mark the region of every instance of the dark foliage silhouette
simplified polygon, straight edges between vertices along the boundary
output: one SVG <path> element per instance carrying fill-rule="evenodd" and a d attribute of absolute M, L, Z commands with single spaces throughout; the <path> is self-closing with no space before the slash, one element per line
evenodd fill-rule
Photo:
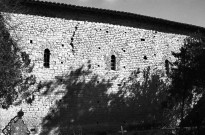
<path fill-rule="evenodd" d="M 27 91 L 28 87 L 29 87 L 35 83 L 35 78 L 34 76 L 26 75 L 26 73 L 30 73 L 32 70 L 34 65 L 30 64 L 30 62 L 29 55 L 21 50 L 17 43 L 19 41 L 14 39 L 10 34 L 10 30 L 16 30 L 11 26 L 10 26 L 8 22 L 9 20 L 9 15 L 6 15 L 2 13 L 0 15 L 0 104 L 2 108 L 7 109 L 11 105 L 12 105 L 19 95 Z M 12 1 L 10 1 L 0 0 L 0 11 L 10 11 L 15 9 L 13 8 L 9 8 L 7 4 Z M 16 6 L 14 3 L 12 3 Z"/>
<path fill-rule="evenodd" d="M 191 104 L 196 101 L 193 100 L 194 94 L 199 95 L 199 94 L 203 94 L 204 90 L 205 78 L 204 79 L 205 67 L 205 58 L 204 60 L 205 52 L 204 48 L 205 46 L 204 38 L 199 35 L 195 35 L 186 39 L 184 44 L 181 49 L 179 53 L 173 53 L 173 54 L 177 59 L 175 63 L 174 61 L 174 67 L 176 68 L 173 68 L 170 76 L 171 80 L 171 84 L 169 90 L 168 98 L 170 102 L 169 102 L 172 107 L 173 108 L 178 106 L 178 108 L 180 111 L 180 117 L 181 121 L 183 124 L 184 116 L 185 116 L 189 113 L 192 108 L 191 109 Z M 182 129 L 182 124 L 181 125 L 180 123 L 181 131 Z"/>
<path fill-rule="evenodd" d="M 183 127 L 192 127 L 192 129 L 187 131 L 187 133 L 191 134 L 192 133 L 194 135 L 203 135 L 205 131 L 205 127 L 204 129 L 205 123 L 205 99 L 204 94 L 193 108 L 188 114 L 185 118 L 183 122 L 179 124 L 183 125 L 181 126 Z"/>
<path fill-rule="evenodd" d="M 66 89 L 60 92 L 56 91 L 56 93 L 64 93 L 62 98 L 56 102 L 56 104 L 50 110 L 47 116 L 43 118 L 41 135 L 48 134 L 92 134 L 112 134 L 116 133 L 120 130 L 121 126 L 127 130 L 131 131 L 134 130 L 145 130 L 155 128 L 160 128 L 165 126 L 163 116 L 163 108 L 161 107 L 161 103 L 164 99 L 166 91 L 166 84 L 160 79 L 160 75 L 156 73 L 151 75 L 149 68 L 142 73 L 144 76 L 144 80 L 141 84 L 138 80 L 139 71 L 134 71 L 126 82 L 120 87 L 118 92 L 109 94 L 107 93 L 108 89 L 112 86 L 112 79 L 115 79 L 115 77 L 108 81 L 104 80 L 99 81 L 97 75 L 89 76 L 93 73 L 89 70 L 84 70 L 82 65 L 82 67 L 64 76 L 60 76 L 54 81 L 42 83 L 39 86 L 39 91 L 44 88 L 47 88 L 42 92 L 45 96 L 54 91 L 60 85 L 64 85 Z M 85 78 L 90 76 L 90 79 L 87 83 Z"/>

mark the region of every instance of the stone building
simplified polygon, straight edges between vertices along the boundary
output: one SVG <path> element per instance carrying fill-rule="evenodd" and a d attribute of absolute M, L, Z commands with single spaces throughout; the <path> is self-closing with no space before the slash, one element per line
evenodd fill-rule
<path fill-rule="evenodd" d="M 180 46 L 184 44 L 184 39 L 190 35 L 198 32 L 205 33 L 205 29 L 200 27 L 166 20 L 123 12 L 100 9 L 63 4 L 31 0 L 27 0 L 22 3 L 26 11 L 17 11 L 13 13 L 5 13 L 11 15 L 11 25 L 18 26 L 15 31 L 11 31 L 12 37 L 20 39 L 18 43 L 22 50 L 29 54 L 31 62 L 34 66 L 32 73 L 36 78 L 36 84 L 30 88 L 35 91 L 41 83 L 42 91 L 33 93 L 36 99 L 30 104 L 24 102 L 20 105 L 10 107 L 8 110 L 0 109 L 0 129 L 4 129 L 11 119 L 15 117 L 18 111 L 22 109 L 24 113 L 23 119 L 29 130 L 36 130 L 37 134 L 42 128 L 43 120 L 51 110 L 49 109 L 57 103 L 67 101 L 63 97 L 66 90 L 72 89 L 73 83 L 69 82 L 69 86 L 65 83 L 60 83 L 56 85 L 58 81 L 64 82 L 63 78 L 67 77 L 69 81 L 74 81 L 76 86 L 83 82 L 82 87 L 75 87 L 84 90 L 83 86 L 92 87 L 87 89 L 97 90 L 106 89 L 108 93 L 116 93 L 123 85 L 128 85 L 127 81 L 129 77 L 134 71 L 138 71 L 143 77 L 143 70 L 150 66 L 150 71 L 165 71 L 167 63 L 173 62 L 174 58 L 171 53 L 179 50 Z M 108 105 L 112 101 L 105 100 L 98 95 L 94 95 L 93 92 L 83 97 L 82 106 L 90 103 L 88 101 L 95 101 L 103 106 Z M 67 123 L 73 123 L 82 116 L 85 120 L 90 121 L 84 116 L 84 112 L 88 117 L 96 117 L 96 114 L 89 116 L 85 110 L 81 110 L 80 102 L 77 102 L 80 106 L 75 113 L 79 116 L 73 116 L 73 119 L 69 116 Z M 44 89 L 53 89 L 48 95 L 40 95 Z M 91 112 L 95 109 L 95 105 L 86 108 Z M 90 123 L 96 123 L 99 125 L 104 122 L 94 120 Z M 73 76 L 77 68 L 80 73 Z M 87 74 L 83 72 L 84 70 L 92 73 Z M 43 88 L 45 84 L 50 87 Z M 54 129 L 55 126 L 49 125 Z M 75 76 L 79 79 L 77 82 Z M 109 82 L 109 86 L 105 83 Z M 126 120 L 122 120 L 125 124 Z M 164 75 L 166 79 L 166 72 Z M 95 78 L 92 76 L 98 76 Z M 81 123 L 87 123 L 83 121 Z"/>

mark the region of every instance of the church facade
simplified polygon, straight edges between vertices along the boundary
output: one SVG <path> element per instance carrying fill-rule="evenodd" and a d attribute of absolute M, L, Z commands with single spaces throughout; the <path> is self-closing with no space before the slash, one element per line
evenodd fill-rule
<path fill-rule="evenodd" d="M 36 78 L 36 84 L 30 88 L 35 91 L 39 83 L 43 84 L 49 82 L 55 82 L 55 83 L 48 88 L 54 87 L 52 92 L 45 96 L 41 96 L 39 91 L 35 93 L 35 100 L 30 104 L 24 102 L 20 105 L 11 107 L 7 110 L 0 108 L 0 127 L 2 131 L 10 120 L 15 117 L 18 111 L 22 109 L 24 113 L 23 119 L 29 130 L 34 129 L 40 133 L 42 121 L 47 115 L 51 108 L 57 102 L 63 98 L 62 91 L 69 90 L 62 83 L 55 87 L 56 82 L 56 78 L 68 75 L 80 68 L 87 71 L 89 70 L 92 73 L 87 76 L 83 74 L 84 79 L 83 82 L 89 86 L 95 84 L 89 84 L 93 75 L 97 75 L 96 84 L 108 81 L 111 85 L 107 90 L 108 93 L 116 93 L 119 89 L 126 81 L 132 72 L 139 71 L 139 74 L 148 67 L 153 71 L 159 70 L 165 72 L 164 76 L 166 77 L 166 61 L 172 62 L 175 60 L 171 52 L 177 52 L 184 43 L 184 39 L 196 32 L 204 32 L 205 29 L 195 26 L 173 22 L 161 19 L 149 17 L 122 12 L 91 8 L 69 5 L 46 2 L 34 1 L 26 1 L 23 5 L 30 10 L 25 12 L 7 13 L 11 17 L 10 24 L 16 27 L 15 31 L 11 31 L 12 37 L 20 39 L 18 43 L 22 50 L 29 54 L 30 61 L 34 66 L 32 73 Z M 80 117 L 85 112 L 81 110 L 78 113 Z M 88 99 L 94 98 L 92 94 Z M 95 89 L 104 87 L 98 86 Z M 80 79 L 74 83 L 80 82 Z M 75 121 L 75 118 L 69 121 Z M 92 110 L 92 106 L 88 109 Z M 44 91 L 47 87 L 42 89 Z M 74 77 L 71 81 L 75 80 Z M 84 99 L 83 102 L 88 100 Z M 109 104 L 108 102 L 103 104 Z"/>

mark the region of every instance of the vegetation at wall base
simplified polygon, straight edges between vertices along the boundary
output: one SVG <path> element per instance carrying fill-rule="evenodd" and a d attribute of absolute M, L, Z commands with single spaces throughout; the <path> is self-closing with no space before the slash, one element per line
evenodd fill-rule
<path fill-rule="evenodd" d="M 171 82 L 171 84 L 168 93 L 169 91 L 168 98 L 169 102 L 172 107 L 170 108 L 177 108 L 179 111 L 178 115 L 181 121 L 179 126 L 180 126 L 179 134 L 183 134 L 183 127 L 185 126 L 185 122 L 183 121 L 186 121 L 186 126 L 190 127 L 195 126 L 201 126 L 203 121 L 205 117 L 204 113 L 200 116 L 200 120 L 196 122 L 197 113 L 196 112 L 193 116 L 193 112 L 199 103 L 200 103 L 202 107 L 205 103 L 203 99 L 204 94 L 205 78 L 205 44 L 205 37 L 201 36 L 200 34 L 196 34 L 189 37 L 185 40 L 185 44 L 181 48 L 179 53 L 173 53 L 173 54 L 177 59 L 175 63 L 174 61 L 174 67 L 176 68 L 173 68 L 170 76 Z M 197 111 L 202 112 L 205 110 L 199 107 Z M 202 97 L 198 100 L 196 100 L 197 95 Z M 187 124 L 187 120 L 189 117 L 189 121 L 192 121 Z M 190 124 L 194 122 L 196 124 Z"/>

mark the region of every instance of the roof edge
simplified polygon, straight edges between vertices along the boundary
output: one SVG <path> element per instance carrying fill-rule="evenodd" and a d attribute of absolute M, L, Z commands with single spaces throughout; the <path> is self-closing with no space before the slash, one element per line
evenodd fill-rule
<path fill-rule="evenodd" d="M 205 37 L 205 28 L 200 26 L 172 21 L 159 18 L 142 15 L 120 11 L 111 10 L 107 9 L 103 9 L 92 7 L 87 7 L 62 3 L 45 1 L 37 0 L 18 0 L 16 1 L 20 1 L 21 5 L 25 8 L 26 12 L 21 12 L 23 11 L 17 12 L 20 13 L 34 15 L 60 18 L 77 20 L 82 21 L 86 21 L 102 23 L 106 23 L 116 25 L 127 26 L 129 27 L 140 28 L 149 30 L 153 30 L 161 32 L 172 33 L 181 34 L 190 36 L 194 34 L 198 34 L 199 33 Z"/>
<path fill-rule="evenodd" d="M 32 3 L 37 3 L 35 2 L 45 4 L 47 4 L 45 5 L 50 4 L 58 6 L 65 7 L 74 8 L 94 11 L 103 12 L 108 12 L 106 13 L 110 12 L 112 14 L 117 14 L 128 15 L 129 17 L 133 17 L 138 16 L 142 18 L 150 18 L 155 19 L 160 21 L 164 21 L 174 23 L 185 25 L 193 27 L 197 27 L 200 28 L 205 29 L 205 27 L 195 25 L 191 24 L 183 23 L 179 22 L 166 19 L 162 19 L 162 18 L 155 17 L 144 15 L 138 14 L 122 11 L 113 10 L 107 9 L 98 8 L 94 7 L 90 7 L 77 5 L 68 4 L 56 2 L 43 1 L 39 0 L 26 0 L 23 2 Z"/>

